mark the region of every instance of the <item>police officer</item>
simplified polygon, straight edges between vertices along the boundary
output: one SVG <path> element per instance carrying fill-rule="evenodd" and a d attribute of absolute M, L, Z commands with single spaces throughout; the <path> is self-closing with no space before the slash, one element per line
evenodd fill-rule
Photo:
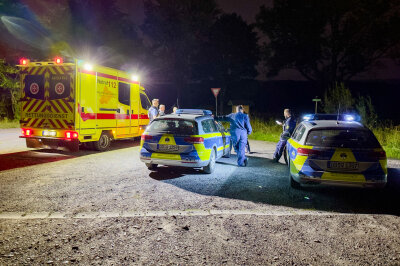
<path fill-rule="evenodd" d="M 296 126 L 296 122 L 294 118 L 292 117 L 290 109 L 284 109 L 284 114 L 285 120 L 283 124 L 283 132 L 280 137 L 280 139 L 276 147 L 276 149 L 273 156 L 273 161 L 277 163 L 282 155 L 283 151 L 288 139 L 289 139 L 293 132 Z M 280 126 L 281 125 L 283 123 L 279 122 Z"/>
<path fill-rule="evenodd" d="M 158 108 L 159 104 L 159 100 L 157 99 L 153 99 L 152 102 L 152 106 L 149 108 L 148 113 L 149 119 L 151 123 L 156 117 L 157 117 L 159 113 Z"/>
<path fill-rule="evenodd" d="M 165 114 L 165 110 L 166 108 L 164 104 L 160 104 L 159 109 L 159 117 L 166 115 Z"/>
<path fill-rule="evenodd" d="M 232 142 L 234 149 L 238 156 L 238 161 L 237 159 L 238 166 L 247 166 L 248 160 L 245 154 L 245 149 L 247 142 L 247 137 L 252 131 L 252 127 L 251 127 L 249 118 L 247 114 L 244 114 L 244 110 L 242 105 L 236 106 L 236 113 L 232 113 L 228 115 L 224 116 L 217 117 L 216 120 L 230 122 L 230 130 Z"/>

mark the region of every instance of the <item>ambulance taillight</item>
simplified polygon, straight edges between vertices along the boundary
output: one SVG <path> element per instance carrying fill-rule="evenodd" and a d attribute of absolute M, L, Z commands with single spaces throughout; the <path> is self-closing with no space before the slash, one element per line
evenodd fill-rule
<path fill-rule="evenodd" d="M 22 131 L 22 135 L 28 137 L 33 135 L 33 130 L 31 129 L 24 129 L 23 127 Z"/>
<path fill-rule="evenodd" d="M 65 134 L 65 138 L 69 140 L 76 139 L 78 138 L 78 133 L 74 131 L 66 131 Z"/>

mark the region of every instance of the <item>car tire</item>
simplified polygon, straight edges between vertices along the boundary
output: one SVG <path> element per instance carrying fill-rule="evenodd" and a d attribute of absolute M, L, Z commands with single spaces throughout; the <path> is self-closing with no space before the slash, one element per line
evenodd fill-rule
<path fill-rule="evenodd" d="M 287 146 L 285 146 L 284 149 L 283 154 L 284 160 L 286 165 L 289 165 L 288 161 L 288 157 Z"/>
<path fill-rule="evenodd" d="M 108 135 L 108 134 L 103 132 L 100 137 L 99 140 L 94 142 L 94 148 L 98 151 L 105 151 L 109 149 L 111 141 L 111 139 Z"/>
<path fill-rule="evenodd" d="M 230 141 L 230 145 L 223 157 L 226 158 L 230 158 L 231 156 L 231 143 Z"/>
<path fill-rule="evenodd" d="M 210 157 L 209 162 L 207 166 L 203 167 L 203 172 L 207 174 L 211 174 L 215 169 L 216 159 L 216 154 L 215 149 L 212 149 L 212 151 Z"/>
<path fill-rule="evenodd" d="M 156 164 L 147 163 L 145 164 L 149 170 L 155 170 L 156 169 L 158 165 Z"/>
<path fill-rule="evenodd" d="M 296 189 L 300 189 L 301 187 L 300 183 L 299 183 L 293 179 L 291 172 L 291 161 L 290 158 L 288 162 L 289 166 L 289 177 L 290 187 Z"/>

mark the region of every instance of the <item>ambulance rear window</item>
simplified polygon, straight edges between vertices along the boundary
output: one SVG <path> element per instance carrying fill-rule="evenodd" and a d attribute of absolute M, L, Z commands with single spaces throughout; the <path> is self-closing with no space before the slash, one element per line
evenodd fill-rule
<path fill-rule="evenodd" d="M 167 133 L 181 135 L 196 135 L 197 133 L 197 128 L 196 123 L 197 122 L 188 120 L 180 119 L 161 119 L 159 120 L 154 120 L 150 125 L 147 130 L 147 132 L 156 133 Z"/>
<path fill-rule="evenodd" d="M 379 148 L 380 146 L 378 141 L 371 131 L 367 130 L 351 129 L 314 129 L 309 132 L 305 145 L 315 146 L 330 147 L 356 148 Z"/>

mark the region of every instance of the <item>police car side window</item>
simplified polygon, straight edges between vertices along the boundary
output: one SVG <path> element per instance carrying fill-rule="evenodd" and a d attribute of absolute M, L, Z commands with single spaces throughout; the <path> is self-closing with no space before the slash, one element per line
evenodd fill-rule
<path fill-rule="evenodd" d="M 203 130 L 205 134 L 210 133 L 218 132 L 218 130 L 215 124 L 212 119 L 207 119 L 209 120 L 204 120 L 200 123 L 202 123 Z"/>
<path fill-rule="evenodd" d="M 296 140 L 299 141 L 301 139 L 305 132 L 306 128 L 303 126 L 301 126 L 301 129 L 300 127 L 297 133 Z"/>
<path fill-rule="evenodd" d="M 303 128 L 303 125 L 299 125 L 295 130 L 292 136 L 293 139 L 295 140 L 299 140 L 298 138 L 300 130 Z"/>

